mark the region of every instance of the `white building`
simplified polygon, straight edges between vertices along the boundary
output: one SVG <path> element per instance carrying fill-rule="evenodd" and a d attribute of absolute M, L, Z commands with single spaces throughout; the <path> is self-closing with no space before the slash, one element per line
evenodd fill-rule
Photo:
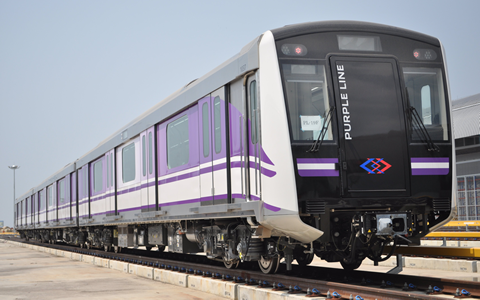
<path fill-rule="evenodd" d="M 458 206 L 458 220 L 480 220 L 480 94 L 476 94 L 465 98 L 453 101 L 453 120 L 457 162 L 456 167 L 457 172 Z"/>

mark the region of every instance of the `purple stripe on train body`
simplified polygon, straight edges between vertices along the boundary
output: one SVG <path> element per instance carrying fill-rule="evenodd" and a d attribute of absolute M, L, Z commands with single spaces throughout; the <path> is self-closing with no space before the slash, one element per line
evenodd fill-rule
<path fill-rule="evenodd" d="M 227 163 L 225 162 L 223 163 L 217 164 L 213 166 L 213 171 L 217 171 L 219 170 L 226 169 L 227 167 Z"/>
<path fill-rule="evenodd" d="M 159 185 L 165 184 L 190 178 L 199 176 L 200 171 L 196 170 L 195 171 L 172 177 L 165 179 L 160 180 L 158 181 Z"/>
<path fill-rule="evenodd" d="M 297 163 L 300 164 L 304 164 L 311 163 L 309 164 L 318 163 L 338 163 L 338 158 L 297 158 Z"/>
<path fill-rule="evenodd" d="M 101 212 L 99 213 L 91 214 L 91 216 L 97 216 L 102 215 L 106 215 L 106 212 Z"/>
<path fill-rule="evenodd" d="M 412 175 L 416 176 L 425 175 L 448 175 L 451 168 L 447 167 L 436 167 L 435 164 L 438 163 L 449 163 L 450 161 L 448 157 L 435 158 L 429 157 L 418 157 L 414 158 L 412 157 L 411 159 L 411 163 L 422 163 L 431 164 L 433 168 L 429 168 L 415 167 L 412 164 Z"/>
<path fill-rule="evenodd" d="M 261 167 L 261 174 L 262 174 L 270 178 L 275 176 L 276 174 L 276 172 L 268 169 L 264 167 Z M 231 168 L 241 168 L 241 167 L 245 168 L 245 162 L 244 162 L 234 161 L 236 162 L 231 162 Z M 255 162 L 249 162 L 249 164 L 251 168 L 255 168 Z"/>
<path fill-rule="evenodd" d="M 277 212 L 281 210 L 281 208 L 268 204 L 264 202 L 263 205 L 265 208 L 274 212 Z"/>
<path fill-rule="evenodd" d="M 338 177 L 339 175 L 339 171 L 337 170 L 298 170 L 299 176 L 304 177 Z"/>
<path fill-rule="evenodd" d="M 153 181 L 145 183 L 141 185 L 141 189 L 145 188 L 149 188 L 150 187 L 155 186 L 155 184 L 156 184 L 154 180 Z"/>
<path fill-rule="evenodd" d="M 140 207 L 136 207 L 132 208 L 128 208 L 122 209 L 118 209 L 118 213 L 126 212 L 131 211 L 139 210 L 142 208 Z"/>
<path fill-rule="evenodd" d="M 265 168 L 266 167 L 261 167 L 261 174 L 266 175 L 264 176 L 270 177 L 270 178 L 275 176 L 276 174 L 276 172 Z"/>
<path fill-rule="evenodd" d="M 113 192 L 106 194 L 93 198 L 90 199 L 91 204 L 93 202 L 94 202 L 105 199 L 109 197 L 112 197 L 116 194 Z"/>
<path fill-rule="evenodd" d="M 449 173 L 449 169 L 447 168 L 433 168 L 431 169 L 412 169 L 412 175 L 448 175 Z"/>
<path fill-rule="evenodd" d="M 267 209 L 274 212 L 277 212 L 281 210 L 281 208 L 268 204 L 265 202 L 263 202 L 263 206 Z M 259 201 L 260 199 L 260 198 L 254 195 L 250 195 L 250 198 L 255 201 Z"/>
<path fill-rule="evenodd" d="M 204 168 L 200 169 L 199 174 L 202 175 L 209 173 L 213 172 L 212 171 L 212 167 L 211 166 Z"/>
<path fill-rule="evenodd" d="M 156 204 L 151 204 L 153 205 L 149 205 L 141 206 L 141 209 L 149 209 L 156 208 Z"/>
<path fill-rule="evenodd" d="M 270 178 L 275 176 L 276 174 L 276 172 L 265 168 L 264 167 L 260 167 L 261 173 L 262 174 Z M 256 168 L 257 163 L 250 161 L 249 164 L 250 168 L 252 168 L 256 169 Z"/>

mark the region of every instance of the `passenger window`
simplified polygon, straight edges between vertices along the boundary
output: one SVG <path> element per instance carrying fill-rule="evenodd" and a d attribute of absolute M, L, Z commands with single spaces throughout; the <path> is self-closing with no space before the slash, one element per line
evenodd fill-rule
<path fill-rule="evenodd" d="M 422 114 L 423 123 L 426 125 L 432 125 L 431 114 L 431 103 L 430 86 L 426 85 L 421 88 L 421 94 L 422 112 L 421 116 Z"/>
<path fill-rule="evenodd" d="M 59 196 L 58 194 L 59 203 L 62 203 L 62 205 L 65 201 L 65 179 L 61 179 L 63 180 L 59 181 Z"/>
<path fill-rule="evenodd" d="M 110 181 L 110 186 L 113 187 L 113 176 L 114 174 L 113 169 L 114 171 L 113 167 L 114 169 L 113 162 L 113 158 L 114 154 L 112 153 L 110 156 L 110 162 L 111 160 L 110 167 L 111 165 L 110 174 L 111 172 Z"/>
<path fill-rule="evenodd" d="M 220 98 L 218 95 L 214 100 L 214 125 L 215 145 L 215 151 L 217 154 L 221 152 L 222 148 L 221 125 L 221 105 Z"/>
<path fill-rule="evenodd" d="M 111 177 L 110 168 L 110 162 L 109 155 L 106 156 L 107 168 L 107 188 L 111 187 L 110 186 L 110 175 Z"/>
<path fill-rule="evenodd" d="M 325 66 L 316 64 L 283 64 L 282 67 L 286 92 L 287 103 L 290 119 L 291 129 L 293 140 L 298 141 L 308 141 L 317 140 L 327 118 L 330 107 L 328 96 L 328 89 L 325 72 Z M 323 140 L 333 140 L 332 127 L 327 124 L 328 128 Z"/>
<path fill-rule="evenodd" d="M 256 114 L 257 106 L 257 98 L 256 81 L 252 81 L 250 84 L 250 107 L 251 127 L 251 138 L 252 144 L 256 144 L 257 142 L 257 112 Z"/>
<path fill-rule="evenodd" d="M 49 207 L 53 205 L 53 199 L 52 186 L 49 186 L 47 190 L 48 204 Z"/>
<path fill-rule="evenodd" d="M 167 129 L 167 160 L 168 168 L 170 169 L 184 165 L 188 163 L 189 159 L 189 131 L 188 116 L 186 115 L 168 124 Z"/>
<path fill-rule="evenodd" d="M 209 120 L 208 103 L 205 102 L 202 106 L 202 125 L 203 145 L 203 153 L 204 157 L 208 157 L 209 155 Z"/>
<path fill-rule="evenodd" d="M 432 140 L 441 141 L 448 141 L 448 136 L 447 107 L 444 90 L 442 71 L 438 68 L 422 68 L 404 67 L 403 72 L 404 78 L 407 89 L 407 93 L 409 105 L 414 108 L 422 120 L 428 133 Z M 412 141 L 420 141 L 423 139 L 421 134 L 422 128 L 420 128 L 412 122 Z"/>
<path fill-rule="evenodd" d="M 135 179 L 135 145 L 136 144 L 132 143 L 123 148 L 122 151 L 122 179 L 124 183 L 131 181 Z"/>
<path fill-rule="evenodd" d="M 93 179 L 94 185 L 94 193 L 98 193 L 102 191 L 103 189 L 103 161 L 101 160 L 95 163 L 94 164 L 94 181 Z"/>
<path fill-rule="evenodd" d="M 88 198 L 89 193 L 88 190 L 88 166 L 87 164 L 84 168 L 83 166 L 84 185 L 84 198 Z"/>
<path fill-rule="evenodd" d="M 149 132 L 149 174 L 152 175 L 153 173 L 153 148 L 154 150 L 153 143 L 152 132 Z"/>
<path fill-rule="evenodd" d="M 146 140 L 145 136 L 142 136 L 142 166 L 143 176 L 145 176 L 147 175 L 146 164 Z"/>

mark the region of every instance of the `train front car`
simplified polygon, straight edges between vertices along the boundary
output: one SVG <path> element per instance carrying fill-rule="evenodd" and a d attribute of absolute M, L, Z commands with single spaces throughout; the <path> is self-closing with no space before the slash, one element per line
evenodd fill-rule
<path fill-rule="evenodd" d="M 418 33 L 393 27 L 361 22 L 317 22 L 288 26 L 271 31 L 275 43 L 288 123 L 299 214 L 303 222 L 322 231 L 323 235 L 312 243 L 298 243 L 293 250 L 293 255 L 301 265 L 309 263 L 314 254 L 330 262 L 340 261 L 345 269 L 358 268 L 364 259 L 381 260 L 383 249 L 386 244 L 405 245 L 419 244 L 420 238 L 450 219 L 456 205 L 453 186 L 455 160 L 451 123 L 448 86 L 443 49 L 438 39 Z M 277 139 L 282 127 L 276 129 L 262 120 L 262 135 Z M 266 148 L 273 138 L 266 137 L 263 142 Z M 260 80 L 264 90 L 269 82 Z M 265 199 L 269 190 L 265 187 Z"/>

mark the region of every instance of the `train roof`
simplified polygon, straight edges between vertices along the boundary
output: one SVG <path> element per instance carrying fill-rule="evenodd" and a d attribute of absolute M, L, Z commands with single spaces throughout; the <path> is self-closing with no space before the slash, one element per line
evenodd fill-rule
<path fill-rule="evenodd" d="M 285 26 L 277 29 L 271 30 L 276 40 L 279 40 L 300 35 L 325 32 L 345 31 L 354 32 L 356 31 L 361 32 L 368 32 L 393 35 L 421 41 L 439 47 L 440 43 L 438 39 L 434 37 L 417 32 L 397 27 L 374 23 L 357 21 L 320 21 L 316 22 L 309 22 Z"/>

